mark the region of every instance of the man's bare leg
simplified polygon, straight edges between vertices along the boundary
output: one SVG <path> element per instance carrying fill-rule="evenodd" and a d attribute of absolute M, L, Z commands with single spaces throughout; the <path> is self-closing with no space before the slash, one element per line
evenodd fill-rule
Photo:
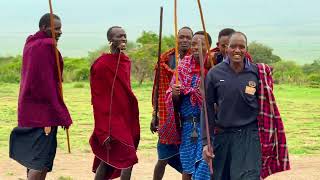
<path fill-rule="evenodd" d="M 45 180 L 43 179 L 42 178 L 42 171 L 37 170 L 29 169 L 28 174 L 28 180 Z"/>
<path fill-rule="evenodd" d="M 153 177 L 153 180 L 162 180 L 162 179 L 164 175 L 166 166 L 168 163 L 168 161 L 166 160 L 158 160 L 156 165 L 155 165 Z"/>
<path fill-rule="evenodd" d="M 192 176 L 193 175 L 189 174 L 183 173 L 182 176 L 182 180 L 191 180 Z"/>
<path fill-rule="evenodd" d="M 42 171 L 41 174 L 41 180 L 45 180 L 46 178 L 46 177 L 48 170 L 46 169 Z"/>
<path fill-rule="evenodd" d="M 126 169 L 124 169 L 121 171 L 121 175 L 120 180 L 130 180 L 131 179 L 132 167 Z"/>
<path fill-rule="evenodd" d="M 96 171 L 95 177 L 94 180 L 104 180 L 108 171 L 112 169 L 112 167 L 101 161 Z"/>

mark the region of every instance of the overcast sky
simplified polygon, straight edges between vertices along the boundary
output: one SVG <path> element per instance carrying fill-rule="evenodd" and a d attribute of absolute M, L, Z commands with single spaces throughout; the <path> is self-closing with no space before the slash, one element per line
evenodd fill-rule
<path fill-rule="evenodd" d="M 249 42 L 255 40 L 266 44 L 274 48 L 276 53 L 285 58 L 290 59 L 298 58 L 313 59 L 320 56 L 320 39 L 319 35 L 320 21 L 320 12 L 319 14 L 320 1 L 314 0 L 241 0 L 243 1 L 235 0 L 201 0 L 207 28 L 215 41 L 219 29 L 227 27 L 231 27 L 244 32 L 248 35 Z M 128 39 L 134 41 L 141 33 L 144 30 L 157 32 L 159 27 L 159 12 L 160 6 L 164 6 L 164 34 L 172 34 L 174 30 L 173 19 L 173 0 L 61 0 L 53 0 L 54 12 L 61 17 L 63 26 L 63 34 L 60 43 L 60 48 L 65 56 L 83 56 L 90 50 L 94 50 L 106 43 L 106 32 L 107 28 L 113 25 L 119 25 L 124 27 L 127 32 Z M 48 0 L 0 0 L 0 55 L 13 55 L 21 53 L 25 39 L 29 35 L 37 31 L 39 18 L 48 11 Z M 197 0 L 178 0 L 178 15 L 179 27 L 188 26 L 192 27 L 194 31 L 201 30 L 201 23 L 197 4 Z"/>

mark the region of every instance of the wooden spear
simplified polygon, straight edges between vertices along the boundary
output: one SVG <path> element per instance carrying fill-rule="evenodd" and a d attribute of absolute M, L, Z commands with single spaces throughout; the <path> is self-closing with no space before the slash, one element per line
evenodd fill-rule
<path fill-rule="evenodd" d="M 161 51 L 162 33 L 163 15 L 163 8 L 161 5 L 160 10 L 160 18 L 159 35 L 159 39 L 158 54 L 157 69 L 155 79 L 156 77 L 156 94 L 154 102 L 155 106 L 155 118 L 156 126 L 158 126 L 159 118 L 158 120 L 159 103 L 158 105 L 159 93 L 159 88 L 160 76 L 160 72 L 161 66 L 160 68 L 161 55 Z"/>
<path fill-rule="evenodd" d="M 62 81 L 61 72 L 59 57 L 59 55 L 57 47 L 57 43 L 55 35 L 54 20 L 52 4 L 52 2 L 53 1 L 49 0 L 50 13 L 50 17 L 51 31 L 54 48 L 55 53 L 55 57 L 57 66 L 58 76 L 58 88 L 59 94 L 63 101 Z M 66 128 L 67 142 L 68 148 L 68 152 L 71 153 L 70 145 L 69 130 L 70 129 Z M 46 128 L 48 128 L 47 126 Z"/>
<path fill-rule="evenodd" d="M 206 97 L 205 90 L 204 77 L 205 79 L 204 68 L 204 64 L 202 48 L 202 43 L 200 38 L 199 40 L 199 53 L 200 65 L 201 77 L 201 81 L 200 86 L 201 84 L 200 90 L 201 88 L 201 94 L 203 101 L 204 109 L 204 113 L 206 129 L 206 133 L 208 146 L 208 150 L 212 156 L 212 149 L 210 137 L 209 126 L 207 110 Z M 210 157 L 208 165 L 209 165 L 210 170 L 210 173 L 213 174 L 212 160 Z"/>
<path fill-rule="evenodd" d="M 201 20 L 202 25 L 204 33 L 205 33 L 206 46 L 208 51 L 208 60 L 211 62 L 212 56 L 211 58 L 210 47 L 208 36 L 206 29 L 204 18 L 203 14 L 200 0 L 197 0 L 200 14 Z M 213 65 L 215 64 L 211 63 L 212 67 L 215 66 Z"/>

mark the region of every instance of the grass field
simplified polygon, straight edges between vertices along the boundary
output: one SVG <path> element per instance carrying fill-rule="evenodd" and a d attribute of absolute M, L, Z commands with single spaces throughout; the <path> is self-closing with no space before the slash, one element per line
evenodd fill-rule
<path fill-rule="evenodd" d="M 286 85 L 277 85 L 275 88 L 276 97 L 285 125 L 290 153 L 297 154 L 320 154 L 320 89 L 314 89 L 306 87 L 301 87 Z M 64 85 L 64 97 L 74 122 L 70 130 L 71 142 L 71 147 L 73 152 L 91 152 L 88 140 L 91 134 L 93 127 L 93 122 L 92 109 L 90 99 L 90 89 L 88 83 L 72 83 Z M 2 84 L 0 86 L 0 153 L 7 156 L 9 135 L 12 128 L 16 126 L 17 122 L 16 118 L 17 100 L 19 84 Z M 152 134 L 149 130 L 149 124 L 151 116 L 151 91 L 152 87 L 150 83 L 146 83 L 139 87 L 135 84 L 132 85 L 139 101 L 141 132 L 141 141 L 139 149 L 146 152 L 149 149 L 155 148 L 157 140 L 157 134 Z M 60 129 L 58 137 L 58 147 L 64 151 L 66 148 L 66 134 Z"/>

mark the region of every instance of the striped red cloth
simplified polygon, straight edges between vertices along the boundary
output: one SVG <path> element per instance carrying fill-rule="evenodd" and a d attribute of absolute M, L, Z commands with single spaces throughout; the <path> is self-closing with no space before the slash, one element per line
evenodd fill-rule
<path fill-rule="evenodd" d="M 199 88 L 194 88 L 191 86 L 192 80 L 192 78 L 194 74 L 198 74 L 198 76 L 195 82 L 197 84 L 196 87 L 200 87 L 200 65 L 196 63 L 194 58 L 192 57 L 194 56 L 187 56 L 179 62 L 178 69 L 178 75 L 179 81 L 181 85 L 180 89 L 182 94 L 186 95 L 189 94 L 192 105 L 198 105 L 200 108 L 202 104 L 202 99 Z M 174 107 L 172 97 L 172 88 L 169 86 L 168 90 L 167 90 L 165 98 L 167 111 L 168 115 L 167 114 L 167 119 L 163 127 L 163 130 L 159 131 L 159 136 L 162 136 L 168 139 L 170 143 L 174 143 L 181 142 L 180 132 L 178 132 L 176 125 L 176 123 L 174 111 Z M 172 85 L 174 84 L 176 79 L 175 76 L 173 76 L 170 84 Z M 170 134 L 165 134 L 162 132 L 170 132 Z"/>
<path fill-rule="evenodd" d="M 166 91 L 169 87 L 170 82 L 175 71 L 175 70 L 170 68 L 167 63 L 171 59 L 169 58 L 174 58 L 175 54 L 175 48 L 172 48 L 166 52 L 161 55 L 160 68 L 159 84 L 159 88 L 157 93 L 159 94 L 158 99 L 158 106 L 159 120 L 158 131 L 162 133 L 159 134 L 159 139 L 160 143 L 167 144 L 179 144 L 179 142 L 177 141 L 172 141 L 172 139 L 168 137 L 170 133 L 163 128 L 167 118 L 167 113 L 165 101 L 165 97 Z M 155 109 L 155 103 L 154 105 L 155 99 L 157 77 L 154 77 L 154 82 L 152 94 L 152 101 L 153 109 Z M 156 73 L 158 67 L 156 65 L 155 70 Z M 189 55 L 189 53 L 186 54 Z"/>
<path fill-rule="evenodd" d="M 262 162 L 261 177 L 264 178 L 272 174 L 290 169 L 289 159 L 288 154 L 288 148 L 286 142 L 286 138 L 283 124 L 275 99 L 273 92 L 273 85 L 272 72 L 271 68 L 267 65 L 263 64 L 257 64 L 259 76 L 259 97 L 260 111 L 258 117 L 259 132 L 262 154 Z"/>

